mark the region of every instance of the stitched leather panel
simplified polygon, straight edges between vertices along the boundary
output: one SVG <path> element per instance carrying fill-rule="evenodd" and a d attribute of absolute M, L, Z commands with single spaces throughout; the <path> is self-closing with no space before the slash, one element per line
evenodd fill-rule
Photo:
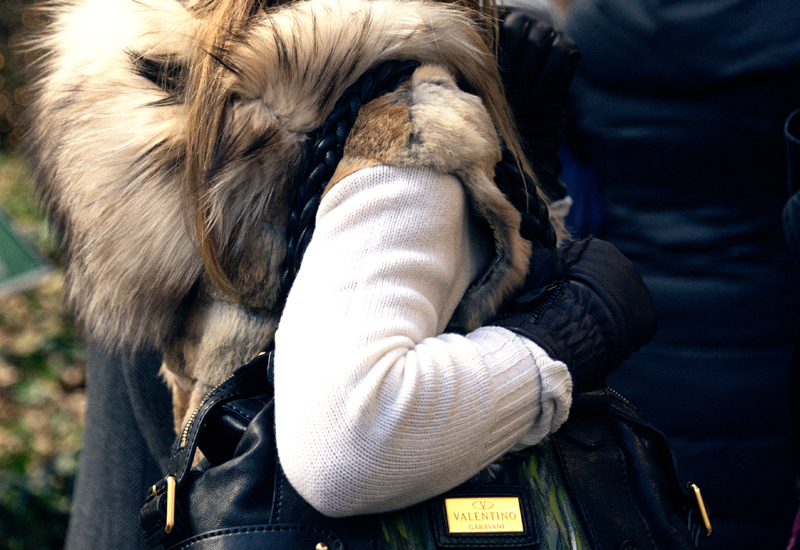
<path fill-rule="evenodd" d="M 267 525 L 233 529 L 227 529 L 204 534 L 189 539 L 184 543 L 174 547 L 169 550 L 261 550 L 270 549 L 315 550 L 320 543 L 330 550 L 345 550 L 344 544 L 331 532 L 319 527 L 287 524 L 283 525 Z"/>

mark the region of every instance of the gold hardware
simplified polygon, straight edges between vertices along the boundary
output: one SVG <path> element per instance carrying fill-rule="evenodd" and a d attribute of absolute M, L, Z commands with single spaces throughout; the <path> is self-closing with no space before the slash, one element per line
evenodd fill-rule
<path fill-rule="evenodd" d="M 329 547 L 325 544 L 321 542 L 316 545 L 315 550 L 329 550 Z"/>
<path fill-rule="evenodd" d="M 154 484 L 151 489 L 154 497 L 158 497 L 157 488 L 156 484 L 155 486 Z"/>
<path fill-rule="evenodd" d="M 164 529 L 167 534 L 171 533 L 175 523 L 175 510 L 176 488 L 176 480 L 174 476 L 167 476 L 166 480 L 167 486 L 166 518 L 165 529 Z"/>
<path fill-rule="evenodd" d="M 693 491 L 698 504 L 701 515 L 706 533 L 705 534 L 705 538 L 709 537 L 712 532 L 712 528 L 708 514 L 701 493 L 700 488 L 694 484 L 690 484 L 690 486 Z"/>
<path fill-rule="evenodd" d="M 518 497 L 471 497 L 467 498 L 445 498 L 445 509 L 449 533 L 496 533 L 521 532 L 525 531 Z"/>

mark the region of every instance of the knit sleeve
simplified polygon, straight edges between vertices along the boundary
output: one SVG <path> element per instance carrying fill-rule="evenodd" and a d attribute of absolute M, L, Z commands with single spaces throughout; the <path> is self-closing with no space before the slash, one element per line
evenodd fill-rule
<path fill-rule="evenodd" d="M 343 179 L 326 194 L 320 206 L 315 232 L 287 301 L 277 334 L 275 369 L 277 443 L 281 463 L 291 483 L 308 502 L 327 516 L 346 516 L 400 509 L 436 495 L 464 482 L 507 451 L 537 442 L 565 421 L 571 398 L 571 381 L 564 364 L 553 360 L 534 344 L 499 327 L 485 327 L 465 335 L 442 332 L 470 281 L 478 274 L 487 255 L 475 237 L 464 190 L 457 179 L 426 169 L 379 166 L 361 170 Z"/>

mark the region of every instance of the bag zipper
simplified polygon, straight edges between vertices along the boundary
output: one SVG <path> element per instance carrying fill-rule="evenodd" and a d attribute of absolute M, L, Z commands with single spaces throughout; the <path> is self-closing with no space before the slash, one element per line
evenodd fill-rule
<path fill-rule="evenodd" d="M 202 407 L 209 398 L 211 394 L 219 388 L 219 387 L 232 378 L 232 376 L 230 376 L 224 380 L 209 391 L 194 410 L 185 425 L 182 431 L 180 448 L 184 448 L 188 437 L 188 431 L 201 407 Z"/>
<path fill-rule="evenodd" d="M 611 393 L 620 400 L 630 406 L 635 407 L 630 401 L 617 391 L 607 386 L 608 391 Z"/>

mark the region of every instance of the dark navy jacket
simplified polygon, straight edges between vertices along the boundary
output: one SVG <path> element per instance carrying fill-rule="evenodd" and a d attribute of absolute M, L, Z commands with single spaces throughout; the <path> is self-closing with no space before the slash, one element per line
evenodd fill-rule
<path fill-rule="evenodd" d="M 788 389 L 800 307 L 799 279 L 781 230 L 781 209 L 787 198 L 786 157 L 782 128 L 787 115 L 800 104 L 800 3 L 792 0 L 575 0 L 565 28 L 584 54 L 572 88 L 575 129 L 570 148 L 590 166 L 602 196 L 600 236 L 611 241 L 636 264 L 653 295 L 659 314 L 659 330 L 654 340 L 610 379 L 610 384 L 624 394 L 672 439 L 682 476 L 700 484 L 714 515 L 715 533 L 704 548 L 785 548 L 796 500 L 789 422 Z"/>

